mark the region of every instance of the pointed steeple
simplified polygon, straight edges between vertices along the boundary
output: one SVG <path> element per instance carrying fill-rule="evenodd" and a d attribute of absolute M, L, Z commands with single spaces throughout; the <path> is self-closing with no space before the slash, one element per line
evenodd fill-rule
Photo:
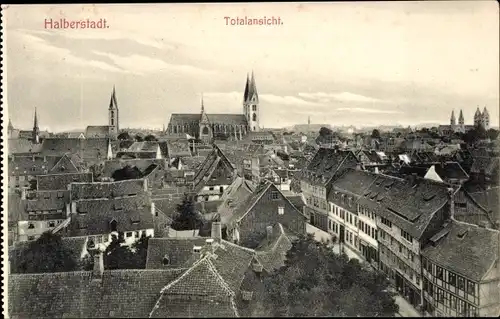
<path fill-rule="evenodd" d="M 456 125 L 456 120 L 454 112 L 454 110 L 452 110 L 450 122 L 451 125 Z"/>
<path fill-rule="evenodd" d="M 484 116 L 486 116 L 484 115 L 489 116 L 489 114 L 486 107 L 484 107 L 482 115 Z"/>
<path fill-rule="evenodd" d="M 204 111 L 204 106 L 203 93 L 201 93 L 201 113 L 204 113 L 205 109 Z"/>
<path fill-rule="evenodd" d="M 11 120 L 9 117 L 8 130 L 9 131 L 15 130 L 14 129 L 14 128 L 12 124 Z"/>
<path fill-rule="evenodd" d="M 478 106 L 477 108 L 474 116 L 477 117 L 475 116 L 480 116 L 481 114 L 481 112 Z"/>
<path fill-rule="evenodd" d="M 116 95 L 115 86 L 113 86 L 113 90 L 110 99 L 109 109 L 118 109 L 118 107 Z"/>
<path fill-rule="evenodd" d="M 458 120 L 460 125 L 464 125 L 464 118 L 463 113 L 461 108 L 459 116 L 459 120 Z"/>
<path fill-rule="evenodd" d="M 250 83 L 249 98 L 253 98 L 255 96 L 256 101 L 258 102 L 258 97 L 256 85 L 255 81 L 254 72 L 252 71 L 251 81 Z"/>
<path fill-rule="evenodd" d="M 247 77 L 246 82 L 244 94 L 244 101 L 247 101 L 249 97 L 248 98 L 249 93 L 249 89 L 250 83 L 249 75 L 247 72 Z"/>
<path fill-rule="evenodd" d="M 34 120 L 34 124 L 33 128 L 34 130 L 38 130 L 39 129 L 38 125 L 37 112 L 36 108 L 35 106 Z"/>

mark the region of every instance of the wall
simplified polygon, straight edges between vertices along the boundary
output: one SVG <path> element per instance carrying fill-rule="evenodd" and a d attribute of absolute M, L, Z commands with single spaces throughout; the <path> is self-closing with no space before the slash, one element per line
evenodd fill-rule
<path fill-rule="evenodd" d="M 57 219 L 53 220 L 46 220 L 38 221 L 40 220 L 26 221 L 18 221 L 18 241 L 22 242 L 23 241 L 34 240 L 38 238 L 42 234 L 46 231 L 51 230 L 64 221 L 64 219 Z M 35 227 L 31 229 L 29 227 L 30 224 L 33 224 Z M 54 227 L 49 227 L 49 223 L 53 223 Z"/>

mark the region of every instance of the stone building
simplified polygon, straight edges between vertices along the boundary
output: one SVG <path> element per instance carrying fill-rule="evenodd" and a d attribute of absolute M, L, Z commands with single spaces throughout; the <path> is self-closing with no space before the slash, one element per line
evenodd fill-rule
<path fill-rule="evenodd" d="M 256 132 L 260 130 L 259 123 L 260 121 L 259 100 L 253 72 L 251 78 L 247 77 L 243 101 L 243 114 L 210 114 L 205 111 L 204 101 L 202 97 L 201 104 L 201 110 L 200 114 L 180 114 L 176 113 L 172 114 L 167 129 L 167 134 L 173 134 L 184 133 L 209 143 L 215 139 L 227 140 L 228 139 L 241 140 L 250 132 Z"/>

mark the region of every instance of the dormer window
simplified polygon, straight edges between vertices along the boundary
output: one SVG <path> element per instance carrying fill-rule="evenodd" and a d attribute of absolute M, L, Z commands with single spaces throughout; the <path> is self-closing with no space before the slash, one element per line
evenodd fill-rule
<path fill-rule="evenodd" d="M 170 265 L 170 259 L 167 253 L 163 258 L 162 260 L 162 264 L 165 266 Z"/>
<path fill-rule="evenodd" d="M 87 208 L 83 206 L 80 206 L 78 209 L 78 213 L 81 214 L 86 214 L 87 212 Z"/>
<path fill-rule="evenodd" d="M 112 221 L 111 219 L 110 226 L 111 232 L 116 232 L 117 230 L 117 222 L 114 218 Z"/>

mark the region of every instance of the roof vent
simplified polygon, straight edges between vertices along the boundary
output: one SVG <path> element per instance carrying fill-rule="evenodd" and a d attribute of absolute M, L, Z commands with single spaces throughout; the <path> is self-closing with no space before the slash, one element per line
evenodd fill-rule
<path fill-rule="evenodd" d="M 200 253 L 202 248 L 201 246 L 194 246 L 193 249 L 193 253 Z"/>
<path fill-rule="evenodd" d="M 461 230 L 457 235 L 458 238 L 463 239 L 467 234 L 469 229 L 467 228 L 468 229 Z"/>

